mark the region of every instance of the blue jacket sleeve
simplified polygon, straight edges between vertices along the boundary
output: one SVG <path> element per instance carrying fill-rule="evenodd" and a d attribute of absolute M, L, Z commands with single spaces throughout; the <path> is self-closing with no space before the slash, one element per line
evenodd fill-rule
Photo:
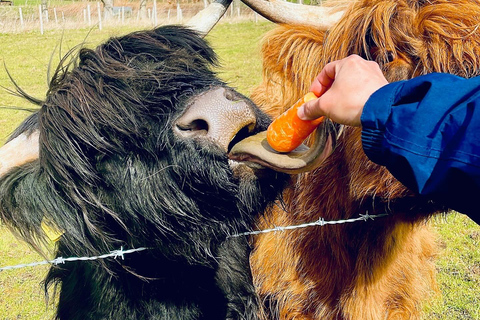
<path fill-rule="evenodd" d="M 437 73 L 419 77 L 406 81 L 396 82 L 385 86 L 373 94 L 367 102 L 362 113 L 362 140 L 364 151 L 371 160 L 386 167 L 402 183 L 415 192 L 441 202 L 452 209 L 468 215 L 479 224 L 480 220 L 480 210 L 476 197 L 480 197 L 480 77 L 466 79 L 447 74 Z"/>

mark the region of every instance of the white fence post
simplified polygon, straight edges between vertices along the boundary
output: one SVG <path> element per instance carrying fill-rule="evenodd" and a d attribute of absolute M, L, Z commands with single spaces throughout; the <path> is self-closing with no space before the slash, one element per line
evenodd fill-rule
<path fill-rule="evenodd" d="M 55 24 L 58 25 L 58 18 L 56 8 L 53 8 L 55 21 Z"/>
<path fill-rule="evenodd" d="M 153 19 L 153 23 L 156 28 L 158 22 L 157 19 L 157 2 L 158 1 L 154 0 L 153 5 L 153 13 L 152 11 Z"/>
<path fill-rule="evenodd" d="M 23 29 L 24 25 L 23 14 L 22 9 L 23 8 L 19 7 L 19 14 L 21 26 Z"/>
<path fill-rule="evenodd" d="M 40 32 L 42 36 L 44 33 L 43 24 L 42 11 L 42 7 L 43 6 L 39 5 L 39 12 L 40 28 Z"/>
<path fill-rule="evenodd" d="M 91 23 L 91 8 L 89 3 L 87 6 L 87 14 L 88 24 L 90 27 Z"/>
<path fill-rule="evenodd" d="M 101 3 L 97 2 L 97 8 L 98 20 L 99 30 L 102 30 L 102 17 L 100 4 Z"/>
<path fill-rule="evenodd" d="M 181 22 L 183 19 L 183 15 L 182 10 L 180 6 L 180 4 L 181 3 L 177 2 L 177 22 Z"/>

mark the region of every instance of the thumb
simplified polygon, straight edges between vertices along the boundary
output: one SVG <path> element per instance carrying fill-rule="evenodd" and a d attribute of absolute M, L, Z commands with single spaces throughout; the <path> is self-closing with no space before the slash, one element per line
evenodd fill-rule
<path fill-rule="evenodd" d="M 320 107 L 320 98 L 314 100 L 312 100 L 304 104 L 298 108 L 297 112 L 297 116 L 302 120 L 313 120 L 325 115 L 322 111 Z"/>

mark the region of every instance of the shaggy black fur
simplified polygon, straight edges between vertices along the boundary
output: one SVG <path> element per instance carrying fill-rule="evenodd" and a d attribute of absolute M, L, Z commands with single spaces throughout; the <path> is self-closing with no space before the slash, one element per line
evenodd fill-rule
<path fill-rule="evenodd" d="M 173 130 L 174 122 L 197 95 L 210 89 L 227 86 L 210 70 L 216 63 L 215 54 L 202 38 L 188 29 L 170 26 L 111 39 L 94 50 L 84 49 L 80 51 L 78 64 L 68 72 L 59 67 L 41 110 L 25 122 L 13 136 L 36 129 L 40 129 L 40 159 L 10 172 L 0 182 L 0 218 L 18 232 L 28 243 L 35 244 L 45 236 L 40 226 L 42 221 L 51 221 L 65 232 L 56 249 L 56 255 L 61 257 L 99 255 L 122 247 L 127 248 L 150 247 L 147 251 L 126 255 L 125 260 L 115 259 L 68 263 L 51 267 L 45 286 L 59 284 L 58 319 L 116 319 L 255 319 L 257 305 L 248 262 L 249 247 L 245 238 L 226 238 L 230 234 L 249 230 L 255 214 L 264 210 L 278 195 L 287 176 L 266 170 L 259 179 L 254 174 L 240 177 L 234 174 L 225 152 L 214 143 L 200 143 L 193 139 L 178 139 Z M 266 129 L 270 120 L 253 105 L 257 118 L 257 126 L 252 134 Z"/>

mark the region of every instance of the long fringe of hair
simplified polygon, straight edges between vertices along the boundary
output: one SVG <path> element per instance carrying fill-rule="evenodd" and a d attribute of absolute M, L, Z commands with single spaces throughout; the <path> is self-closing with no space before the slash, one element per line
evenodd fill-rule
<path fill-rule="evenodd" d="M 267 112 L 275 116 L 287 108 L 309 90 L 309 86 L 314 78 L 328 62 L 344 58 L 352 54 L 358 54 L 367 59 L 377 61 L 390 81 L 406 79 L 433 72 L 442 72 L 455 74 L 467 78 L 480 75 L 480 0 L 446 0 L 424 1 L 402 0 L 365 0 L 352 2 L 345 10 L 344 18 L 329 30 L 317 30 L 309 27 L 297 26 L 283 26 L 275 29 L 266 35 L 262 51 L 264 58 L 264 79 L 268 79 L 254 92 L 253 99 L 257 102 L 268 101 Z"/>

